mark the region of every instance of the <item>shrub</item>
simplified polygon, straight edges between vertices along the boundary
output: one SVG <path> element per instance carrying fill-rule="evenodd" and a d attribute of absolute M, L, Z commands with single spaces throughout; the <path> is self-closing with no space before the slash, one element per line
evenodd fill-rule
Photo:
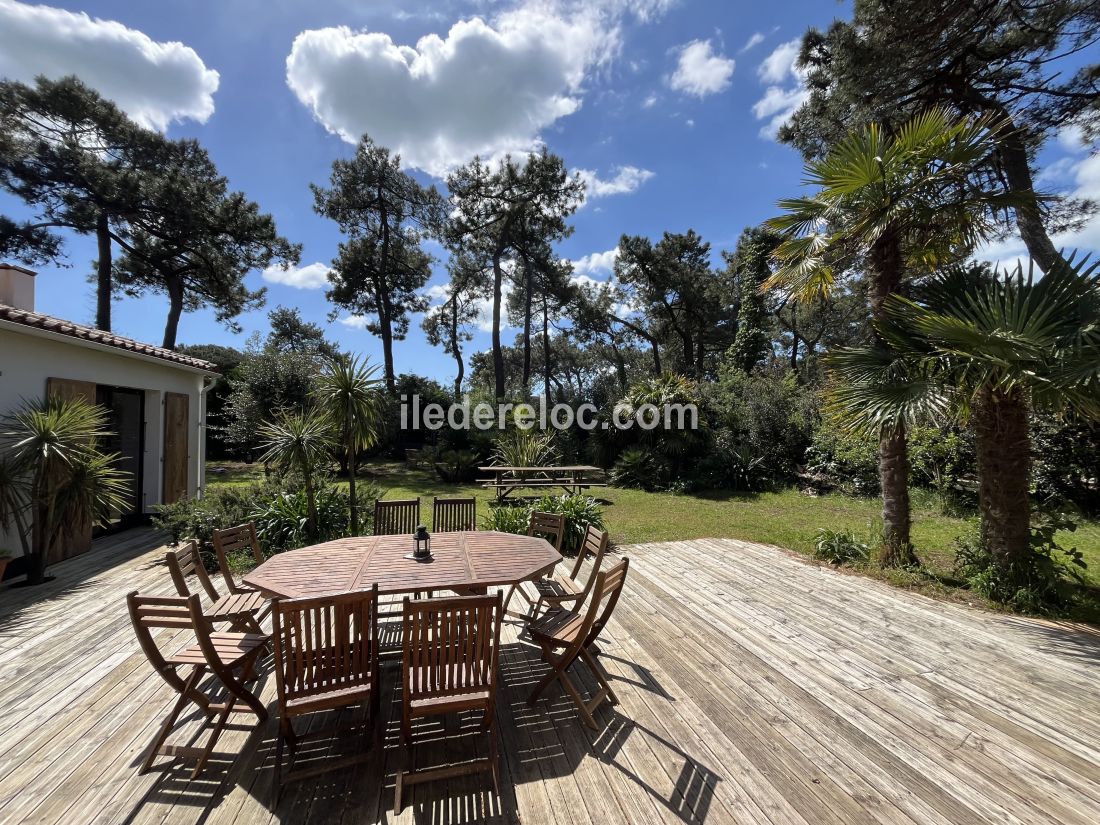
<path fill-rule="evenodd" d="M 1084 583 L 1082 572 L 1087 566 L 1077 547 L 1066 549 L 1057 543 L 1055 536 L 1058 531 L 1075 531 L 1076 525 L 1067 516 L 1059 514 L 1041 514 L 1031 528 L 1031 552 L 1022 562 L 1009 565 L 999 564 L 984 546 L 977 531 L 956 539 L 956 571 L 976 593 L 1016 611 L 1043 615 L 1061 612 L 1072 602 L 1076 584 Z"/>
<path fill-rule="evenodd" d="M 1070 416 L 1057 416 L 1046 413 L 1033 413 L 1032 418 L 1033 450 L 1032 478 L 1037 499 L 1059 505 L 1068 503 L 1089 514 L 1100 514 L 1100 423 L 1079 421 Z"/>
<path fill-rule="evenodd" d="M 602 510 L 595 500 L 586 495 L 563 495 L 559 496 L 545 496 L 531 503 L 494 506 L 482 521 L 483 529 L 519 534 L 527 533 L 530 512 L 535 511 L 566 515 L 565 534 L 563 538 L 562 552 L 572 556 L 578 552 L 588 525 L 603 529 L 604 523 Z"/>
<path fill-rule="evenodd" d="M 822 528 L 818 530 L 814 543 L 813 558 L 836 565 L 868 562 L 870 556 L 870 549 L 869 544 L 856 536 L 852 530 L 836 531 Z"/>
<path fill-rule="evenodd" d="M 755 454 L 751 447 L 735 441 L 733 434 L 726 430 L 719 430 L 714 436 L 710 449 L 700 460 L 693 474 L 694 486 L 705 489 L 729 489 L 743 492 L 761 489 L 767 484 L 768 479 L 764 469 L 765 457 Z"/>
<path fill-rule="evenodd" d="M 257 533 L 264 551 L 269 555 L 313 543 L 318 543 L 344 537 L 348 534 L 350 496 L 347 490 L 332 486 L 323 486 L 317 490 L 317 536 L 309 537 L 307 501 L 304 491 L 283 492 L 265 501 L 259 502 L 250 517 L 256 524 Z M 373 502 L 378 496 L 378 488 L 370 484 L 358 486 L 357 493 L 360 506 L 361 530 L 369 532 L 373 515 Z"/>
<path fill-rule="evenodd" d="M 806 452 L 806 473 L 812 486 L 819 491 L 837 490 L 849 495 L 872 496 L 879 494 L 879 482 L 877 452 L 878 445 L 875 439 L 864 435 L 854 435 L 838 429 L 829 418 L 825 418 L 814 435 L 812 443 Z"/>
<path fill-rule="evenodd" d="M 799 383 L 794 373 L 759 370 L 750 374 L 726 366 L 719 372 L 719 379 L 707 388 L 707 416 L 715 430 L 726 430 L 729 441 L 754 459 L 760 459 L 753 471 L 759 479 L 778 484 L 792 480 L 804 462 L 818 420 L 816 391 Z"/>
<path fill-rule="evenodd" d="M 472 481 L 476 476 L 480 461 L 476 453 L 466 450 L 445 449 L 434 453 L 433 466 L 438 478 L 447 483 L 462 483 Z"/>
<path fill-rule="evenodd" d="M 661 488 L 667 480 L 668 468 L 663 458 L 644 448 L 628 448 L 621 453 L 611 473 L 611 483 L 618 487 L 652 490 Z"/>
<path fill-rule="evenodd" d="M 256 484 L 223 486 L 208 490 L 202 498 L 181 500 L 173 504 L 161 505 L 151 520 L 155 527 L 168 533 L 173 544 L 189 539 L 197 539 L 200 552 L 212 556 L 213 552 L 211 541 L 214 530 L 233 526 L 249 521 L 256 509 L 257 502 L 266 501 L 282 493 L 287 488 L 296 489 L 296 483 L 287 478 L 272 478 Z"/>

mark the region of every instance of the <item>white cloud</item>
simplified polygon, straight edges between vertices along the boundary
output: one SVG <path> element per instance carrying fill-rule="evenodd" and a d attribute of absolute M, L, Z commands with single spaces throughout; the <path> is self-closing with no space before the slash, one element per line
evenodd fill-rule
<path fill-rule="evenodd" d="M 795 65 L 800 50 L 800 41 L 796 39 L 778 45 L 758 67 L 757 73 L 762 83 L 768 84 L 763 96 L 751 107 L 756 120 L 766 120 L 760 130 L 761 137 L 774 138 L 780 128 L 809 97 L 809 92 L 805 86 L 803 74 Z"/>
<path fill-rule="evenodd" d="M 668 80 L 669 88 L 699 97 L 721 92 L 729 87 L 735 66 L 735 61 L 720 54 L 715 54 L 711 40 L 696 40 L 682 46 L 679 52 L 677 68 Z"/>
<path fill-rule="evenodd" d="M 611 274 L 620 250 L 616 247 L 602 252 L 591 253 L 576 260 L 572 261 L 574 272 L 574 280 L 580 282 L 595 282 L 599 280 L 606 281 L 606 277 L 598 279 L 593 276 L 606 276 Z"/>
<path fill-rule="evenodd" d="M 744 53 L 750 50 L 764 41 L 765 35 L 760 32 L 754 32 L 748 39 L 738 52 L 740 53 Z"/>
<path fill-rule="evenodd" d="M 135 120 L 148 128 L 163 130 L 172 122 L 187 119 L 205 123 L 214 111 L 213 96 L 219 85 L 219 73 L 207 68 L 194 50 L 179 42 L 156 42 L 145 34 L 116 22 L 42 5 L 27 5 L 9 0 L 0 0 L 0 77 L 31 83 L 38 74 L 55 80 L 72 74 L 113 102 Z"/>
<path fill-rule="evenodd" d="M 794 76 L 796 72 L 795 65 L 800 49 L 800 39 L 794 39 L 778 45 L 758 67 L 757 72 L 762 82 L 769 84 L 780 84 L 790 76 Z"/>
<path fill-rule="evenodd" d="M 652 108 L 659 100 L 658 94 L 651 93 L 643 100 L 642 105 L 643 108 Z"/>
<path fill-rule="evenodd" d="M 614 167 L 613 176 L 607 179 L 601 179 L 595 171 L 583 169 L 576 170 L 586 185 L 586 198 L 590 199 L 622 194 L 628 194 L 637 190 L 640 186 L 653 177 L 655 173 L 646 169 L 627 165 Z"/>
<path fill-rule="evenodd" d="M 385 32 L 354 31 L 345 26 L 303 31 L 296 37 L 286 62 L 288 86 L 326 129 L 353 144 L 364 133 L 402 155 L 404 164 L 439 176 L 477 154 L 492 156 L 508 151 L 524 151 L 535 146 L 540 131 L 581 108 L 585 82 L 596 68 L 616 56 L 619 45 L 618 27 L 601 7 L 591 11 L 578 7 L 565 10 L 559 4 L 531 3 L 501 14 L 490 22 L 477 18 L 459 21 L 442 37 L 431 33 L 412 46 L 398 44 Z M 640 15 L 654 13 L 659 3 L 611 4 Z"/>
<path fill-rule="evenodd" d="M 365 329 L 370 321 L 366 316 L 358 315 L 352 315 L 339 318 L 337 322 L 349 328 L 362 330 Z"/>
<path fill-rule="evenodd" d="M 329 266 L 320 262 L 316 262 L 302 267 L 291 266 L 286 268 L 277 265 L 266 268 L 262 273 L 263 279 L 268 282 L 300 289 L 315 289 L 329 286 L 328 275 L 331 270 Z"/>

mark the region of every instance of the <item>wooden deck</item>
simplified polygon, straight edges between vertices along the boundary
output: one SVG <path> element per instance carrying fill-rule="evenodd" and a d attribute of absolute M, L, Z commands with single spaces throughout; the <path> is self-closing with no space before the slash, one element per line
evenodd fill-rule
<path fill-rule="evenodd" d="M 623 703 L 599 713 L 600 731 L 588 732 L 556 689 L 535 709 L 524 704 L 528 688 L 544 671 L 531 646 L 517 640 L 517 625 L 506 626 L 499 725 L 504 737 L 503 799 L 496 799 L 483 776 L 417 787 L 399 822 L 790 823 L 1098 823 L 1100 815 L 1100 638 L 1078 630 L 946 605 L 807 563 L 773 548 L 725 540 L 635 546 L 623 601 L 602 654 Z M 0 589 L 0 823 L 351 823 L 392 821 L 396 729 L 394 669 L 385 672 L 384 724 L 378 726 L 374 763 L 287 788 L 277 812 L 269 812 L 273 720 L 255 733 L 243 727 L 227 731 L 217 748 L 222 754 L 196 782 L 165 759 L 147 776 L 137 776 L 136 764 L 172 697 L 139 652 L 125 612 L 123 596 L 130 589 L 165 593 L 170 587 L 154 533 L 136 530 L 56 568 L 57 581 L 38 589 Z M 472 743 L 423 744 L 417 761 L 472 752 Z M 352 738 L 330 744 L 341 754 L 358 743 Z M 275 685 L 267 679 L 263 696 L 270 702 Z"/>

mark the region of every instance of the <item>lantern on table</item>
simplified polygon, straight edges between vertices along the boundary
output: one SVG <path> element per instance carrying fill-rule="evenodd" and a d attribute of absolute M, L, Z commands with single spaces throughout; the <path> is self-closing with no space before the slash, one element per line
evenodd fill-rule
<path fill-rule="evenodd" d="M 417 559 L 425 559 L 431 556 L 430 543 L 431 545 L 430 535 L 425 525 L 418 525 L 414 534 L 415 546 L 414 557 Z"/>

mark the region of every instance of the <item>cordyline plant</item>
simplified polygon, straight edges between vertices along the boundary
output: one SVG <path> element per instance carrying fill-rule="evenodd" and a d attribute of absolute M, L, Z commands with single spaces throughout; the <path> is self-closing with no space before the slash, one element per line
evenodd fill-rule
<path fill-rule="evenodd" d="M 318 519 L 317 512 L 316 473 L 329 462 L 332 449 L 336 446 L 331 424 L 321 409 L 307 409 L 302 411 L 285 412 L 275 420 L 262 425 L 260 429 L 261 443 L 265 450 L 261 458 L 264 463 L 271 463 L 284 470 L 297 470 L 302 476 L 303 488 L 307 501 L 307 533 L 312 538 L 316 538 Z"/>
<path fill-rule="evenodd" d="M 26 402 L 17 410 L 4 418 L 0 442 L 0 525 L 18 533 L 28 562 L 28 583 L 39 584 L 45 580 L 50 549 L 59 541 L 93 524 L 105 524 L 125 506 L 130 474 L 117 468 L 118 454 L 105 453 L 98 448 L 99 440 L 108 436 L 108 413 L 105 408 L 78 398 L 64 400 L 50 399 Z"/>

